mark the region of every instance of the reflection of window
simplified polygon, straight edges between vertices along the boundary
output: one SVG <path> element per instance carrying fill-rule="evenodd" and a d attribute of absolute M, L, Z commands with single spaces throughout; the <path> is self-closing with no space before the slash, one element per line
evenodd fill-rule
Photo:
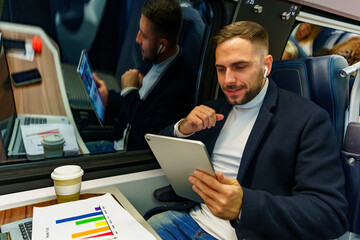
<path fill-rule="evenodd" d="M 91 62 L 93 67 L 98 71 L 104 70 L 103 75 L 115 75 L 117 68 L 122 65 L 119 63 L 119 56 L 124 49 L 129 46 L 128 42 L 136 46 L 135 40 L 140 18 L 141 7 L 134 7 L 141 4 L 146 0 L 132 1 L 107 0 L 102 18 L 98 19 L 99 23 L 99 28 L 94 41 L 89 52 Z M 179 41 L 179 45 L 183 48 L 183 53 L 191 69 L 196 76 L 200 79 L 201 74 L 198 73 L 203 56 L 203 49 L 209 39 L 210 30 L 207 28 L 211 26 L 213 14 L 211 11 L 211 7 L 206 1 L 200 0 L 182 0 L 181 4 L 183 11 L 184 20 L 182 32 Z M 64 51 L 68 51 L 72 52 L 72 47 L 81 49 L 84 47 L 78 45 L 79 43 L 74 40 L 74 44 L 69 44 L 67 50 L 61 47 L 59 36 L 56 35 L 55 14 L 61 4 L 54 1 L 50 1 L 44 5 L 38 0 L 24 0 L 20 2 L 16 1 L 6 1 L 2 13 L 2 20 L 18 23 L 39 26 L 58 43 L 62 62 L 67 68 L 63 71 L 65 82 L 67 88 L 67 79 L 72 79 L 66 74 L 73 70 L 70 65 L 75 65 L 67 61 L 64 57 Z M 42 9 L 41 14 L 36 19 L 40 19 L 37 23 L 34 19 L 31 14 L 21 14 L 24 5 L 33 10 L 28 12 L 37 12 L 36 9 Z M 96 124 L 84 118 L 84 115 L 78 115 L 81 121 L 77 122 L 78 128 L 83 125 L 92 126 Z M 71 107 L 75 106 L 75 103 L 84 103 L 70 98 L 69 95 L 70 90 L 82 93 L 82 89 L 76 88 L 71 89 L 67 89 L 68 96 Z M 127 63 L 133 60 L 136 55 L 129 54 L 125 54 Z M 76 111 L 82 111 L 77 109 L 73 108 L 74 119 L 77 121 Z M 130 34 L 123 35 L 123 33 L 130 33 L 130 30 L 135 30 L 135 34 L 130 36 Z M 93 133 L 94 129 L 86 129 L 88 132 Z M 80 55 L 80 53 L 76 58 L 76 62 Z M 89 2 L 98 1 L 96 0 L 90 0 Z M 86 11 L 83 17 L 86 18 Z"/>
<path fill-rule="evenodd" d="M 331 55 L 332 54 L 338 54 L 342 56 L 348 61 L 349 65 L 352 65 L 360 61 L 360 37 L 353 37 L 349 39 L 334 46 L 329 50 Z"/>
<path fill-rule="evenodd" d="M 284 51 L 282 59 L 302 58 L 312 56 L 318 56 L 334 54 L 338 54 L 345 57 L 350 65 L 360 60 L 360 37 L 356 34 L 320 26 L 308 23 L 299 23 L 293 31 L 290 37 L 287 45 Z M 296 50 L 292 47 L 296 45 Z M 297 49 L 297 58 L 295 53 Z"/>
<path fill-rule="evenodd" d="M 284 60 L 286 60 L 298 58 L 299 54 L 299 51 L 297 47 L 293 41 L 289 40 L 288 41 L 287 43 L 281 59 Z"/>

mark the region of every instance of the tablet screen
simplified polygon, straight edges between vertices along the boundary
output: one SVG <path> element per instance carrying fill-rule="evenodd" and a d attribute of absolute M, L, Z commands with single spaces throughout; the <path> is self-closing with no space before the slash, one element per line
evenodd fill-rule
<path fill-rule="evenodd" d="M 102 126 L 104 122 L 105 112 L 105 108 L 101 99 L 100 95 L 96 86 L 95 80 L 93 79 L 92 72 L 86 50 L 83 50 L 80 59 L 77 71 L 78 71 L 80 75 L 86 89 L 89 96 L 97 117 L 101 125 Z"/>

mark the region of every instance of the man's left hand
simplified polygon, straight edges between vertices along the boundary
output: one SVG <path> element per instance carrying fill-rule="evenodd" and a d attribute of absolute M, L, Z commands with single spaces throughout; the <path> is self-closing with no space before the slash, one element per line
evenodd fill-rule
<path fill-rule="evenodd" d="M 142 84 L 143 76 L 137 69 L 130 69 L 123 74 L 121 78 L 122 89 L 124 89 L 128 87 L 134 87 L 138 89 L 140 88 Z"/>
<path fill-rule="evenodd" d="M 213 214 L 218 217 L 225 220 L 231 220 L 236 219 L 239 215 L 242 206 L 243 192 L 242 188 L 239 183 L 236 179 L 224 176 L 222 172 L 218 172 L 216 175 L 216 179 L 213 177 L 203 172 L 196 170 L 193 175 L 189 177 L 189 181 L 193 184 L 193 190 L 201 196 L 205 203 Z"/>

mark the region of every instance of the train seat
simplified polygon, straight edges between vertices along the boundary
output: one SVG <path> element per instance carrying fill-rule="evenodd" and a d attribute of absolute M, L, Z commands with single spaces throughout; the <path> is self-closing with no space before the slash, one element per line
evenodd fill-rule
<path fill-rule="evenodd" d="M 179 38 L 179 45 L 183 51 L 183 55 L 191 73 L 195 76 L 199 68 L 202 45 L 205 28 L 205 24 L 198 10 L 191 7 L 182 7 L 183 13 L 183 23 Z M 118 60 L 116 72 L 116 79 L 121 79 L 122 74 L 129 69 L 134 68 L 140 68 L 142 65 L 142 56 L 139 47 L 135 41 L 139 26 L 139 21 L 141 14 L 138 8 L 134 7 L 134 9 L 132 17 L 127 28 L 127 32 L 125 37 L 120 55 Z M 142 5 L 143 1 L 137 1 L 136 4 Z"/>
<path fill-rule="evenodd" d="M 269 77 L 275 81 L 279 87 L 296 93 L 313 101 L 329 113 L 339 146 L 340 149 L 343 143 L 343 139 L 346 121 L 345 115 L 348 106 L 349 90 L 349 77 L 344 78 L 340 76 L 340 71 L 349 65 L 343 56 L 335 55 L 328 55 L 330 56 L 313 57 L 280 61 L 274 61 L 272 69 Z"/>
<path fill-rule="evenodd" d="M 347 128 L 344 141 L 344 145 L 343 150 L 341 155 L 344 166 L 345 176 L 346 182 L 345 187 L 346 195 L 348 202 L 348 206 L 347 217 L 349 224 L 349 231 L 360 234 L 360 190 L 359 186 L 360 178 L 360 122 L 350 122 Z"/>
<path fill-rule="evenodd" d="M 345 189 L 349 207 L 348 206 L 347 216 L 349 224 L 349 231 L 353 233 L 360 234 L 360 190 L 359 186 L 360 178 L 360 133 L 359 110 L 360 100 L 359 102 L 360 94 L 360 75 L 358 71 L 351 91 L 349 113 L 349 122 L 346 131 L 344 140 L 344 144 L 341 156 L 344 165 L 345 175 Z"/>
<path fill-rule="evenodd" d="M 270 77 L 276 81 L 279 86 L 295 92 L 314 101 L 329 112 L 341 151 L 341 158 L 344 168 L 346 197 L 348 201 L 348 206 L 347 217 L 349 224 L 349 231 L 360 235 L 360 190 L 359 186 L 360 178 L 360 125 L 358 117 L 359 109 L 359 98 L 354 98 L 356 102 L 349 102 L 349 77 L 344 78 L 340 77 L 339 73 L 343 68 L 347 67 L 346 60 L 337 55 L 314 58 L 302 59 L 275 62 Z M 356 95 L 360 94 L 357 90 L 352 90 L 350 95 L 351 99 Z M 286 81 L 291 78 L 299 81 Z M 349 109 L 348 113 L 344 110 Z M 349 104 L 355 104 L 350 107 Z M 342 142 L 343 136 L 345 136 Z"/>

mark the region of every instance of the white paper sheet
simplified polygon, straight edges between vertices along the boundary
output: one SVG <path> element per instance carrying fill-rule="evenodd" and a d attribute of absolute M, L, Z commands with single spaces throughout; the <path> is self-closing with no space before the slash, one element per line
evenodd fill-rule
<path fill-rule="evenodd" d="M 79 149 L 77 144 L 74 130 L 72 124 L 55 123 L 53 124 L 41 124 L 21 125 L 21 131 L 27 156 L 28 158 L 32 160 L 44 158 L 44 152 L 43 147 L 41 142 L 44 136 L 47 134 L 57 133 L 63 136 L 65 141 L 64 146 L 64 155 L 73 155 L 78 153 Z M 44 133 L 50 130 L 52 130 L 48 133 Z M 38 134 L 42 132 L 44 134 Z"/>
<path fill-rule="evenodd" d="M 45 207 L 34 207 L 33 216 L 33 226 L 32 239 L 41 240 L 59 240 L 86 239 L 103 240 L 122 239 L 151 240 L 156 238 L 151 234 L 124 209 L 109 193 L 102 196 L 71 202 Z"/>
<path fill-rule="evenodd" d="M 8 57 L 17 58 L 22 60 L 33 61 L 35 52 L 34 51 L 32 47 L 32 42 L 26 42 L 25 45 L 25 53 L 24 53 L 21 51 L 15 50 L 11 50 L 7 51 L 7 55 Z"/>

